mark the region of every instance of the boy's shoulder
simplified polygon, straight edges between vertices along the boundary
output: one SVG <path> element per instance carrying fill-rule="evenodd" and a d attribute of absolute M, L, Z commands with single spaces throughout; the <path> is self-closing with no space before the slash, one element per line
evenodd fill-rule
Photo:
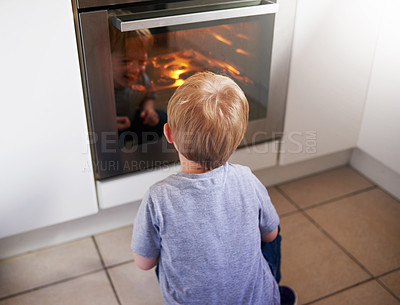
<path fill-rule="evenodd" d="M 157 182 L 150 186 L 148 192 L 151 194 L 156 194 L 161 193 L 167 189 L 173 188 L 177 187 L 177 184 L 179 184 L 179 176 L 176 174 L 171 174 L 171 175 Z"/>
<path fill-rule="evenodd" d="M 228 170 L 229 174 L 239 176 L 243 178 L 255 178 L 255 176 L 249 167 L 240 164 L 230 163 L 227 162 Z"/>
<path fill-rule="evenodd" d="M 247 166 L 242 165 L 240 164 L 227 162 L 226 164 L 231 168 L 237 171 L 241 171 L 247 173 L 252 173 L 250 168 Z"/>
<path fill-rule="evenodd" d="M 226 162 L 226 163 L 219 168 L 212 170 L 217 172 L 215 174 L 211 172 L 207 173 L 204 178 L 214 178 L 218 175 L 224 175 L 224 174 L 232 176 L 239 176 L 243 178 L 248 177 L 255 177 L 250 168 L 243 165 Z M 157 193 L 164 189 L 180 187 L 184 181 L 186 177 L 191 175 L 187 175 L 180 173 L 170 175 L 162 180 L 155 183 L 149 189 L 150 193 Z"/>

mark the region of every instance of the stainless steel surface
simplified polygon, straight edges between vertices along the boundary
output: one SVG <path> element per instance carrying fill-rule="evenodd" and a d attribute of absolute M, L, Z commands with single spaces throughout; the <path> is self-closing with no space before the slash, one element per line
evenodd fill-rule
<path fill-rule="evenodd" d="M 80 45 L 83 65 L 82 69 L 85 81 L 87 114 L 92 137 L 92 149 L 96 179 L 104 179 L 132 171 L 124 169 L 125 164 L 136 165 L 134 170 L 161 166 L 166 163 L 177 161 L 177 154 L 173 148 L 163 140 L 151 145 L 145 145 L 129 153 L 122 153 L 118 146 L 118 134 L 116 126 L 116 112 L 110 46 L 108 23 L 110 12 L 105 9 L 94 11 L 79 10 L 85 2 L 89 5 L 89 1 L 83 0 L 78 1 Z M 266 118 L 250 120 L 242 145 L 251 145 L 280 138 L 282 134 L 289 70 L 292 36 L 294 20 L 275 20 L 275 14 L 278 8 L 278 4 L 271 2 L 263 1 L 263 5 L 219 10 L 183 15 L 168 18 L 169 26 L 177 25 L 177 19 L 184 23 L 199 23 L 203 19 L 206 27 L 215 19 L 219 20 L 224 19 L 228 23 L 235 23 L 238 16 L 260 16 L 251 18 L 263 18 L 268 21 L 262 25 L 261 37 L 252 37 L 257 44 L 262 43 L 265 49 L 262 62 L 271 60 L 271 66 L 265 68 L 265 96 L 268 96 Z M 157 21 L 153 26 L 154 20 L 146 20 L 144 27 L 165 26 Z M 130 27 L 137 29 L 138 23 L 144 20 L 132 20 L 127 23 Z M 114 0 L 100 0 L 92 2 L 100 3 L 113 2 Z M 121 27 L 124 31 L 125 23 L 122 19 Z M 164 20 L 165 16 L 154 18 Z M 192 1 L 182 1 L 183 5 Z M 273 31 L 275 21 L 278 26 Z M 173 4 L 179 6 L 178 1 Z M 242 67 L 244 71 L 249 67 Z M 246 17 L 240 20 L 247 21 Z M 133 3 L 138 1 L 128 1 Z M 195 20 L 191 18 L 200 18 Z"/>
<path fill-rule="evenodd" d="M 116 125 L 116 112 L 113 82 L 113 75 L 110 48 L 108 21 L 108 15 L 106 10 L 91 12 L 85 12 L 80 14 L 81 37 L 81 45 L 83 53 L 85 65 L 84 67 L 85 85 L 87 92 L 87 109 L 90 128 L 91 145 L 93 150 L 95 175 L 97 179 L 101 179 L 126 173 L 132 171 L 155 167 L 159 167 L 177 160 L 177 154 L 173 147 L 165 141 L 160 141 L 143 145 L 136 149 L 127 149 L 123 151 L 119 148 L 119 144 L 118 131 Z M 160 151 L 164 152 L 160 156 Z"/>
<path fill-rule="evenodd" d="M 108 137 L 112 137 L 110 131 L 117 132 L 115 122 L 116 112 L 114 104 L 109 102 L 114 99 L 112 72 L 111 54 L 107 51 L 110 47 L 108 29 L 108 15 L 106 9 L 101 11 L 82 13 L 80 15 L 81 41 L 85 65 L 84 67 L 85 85 L 87 92 L 87 103 L 86 107 L 88 114 L 90 129 L 91 146 L 94 151 L 94 156 L 99 156 L 104 149 L 100 138 L 108 132 Z M 106 160 L 113 162 L 117 160 L 117 155 L 109 154 Z M 116 142 L 115 135 L 113 139 L 109 139 Z"/>
<path fill-rule="evenodd" d="M 129 18 L 137 18 L 137 20 L 132 20 L 124 21 L 123 17 L 116 16 L 112 18 L 113 24 L 122 32 L 148 28 L 153 28 L 170 26 L 219 20 L 231 19 L 235 18 L 264 15 L 276 13 L 278 10 L 278 4 L 267 1 L 261 1 L 261 4 L 252 6 L 233 8 L 210 11 L 180 14 L 181 10 L 177 9 L 174 10 L 175 15 L 169 16 L 165 16 L 145 19 L 137 17 L 141 14 L 133 14 L 126 17 Z M 204 9 L 210 9 L 210 6 L 205 6 Z M 186 8 L 181 9 L 185 11 Z"/>
<path fill-rule="evenodd" d="M 266 130 L 271 131 L 271 139 L 280 139 L 284 130 L 284 122 L 287 96 L 289 79 L 290 65 L 293 37 L 295 18 L 297 0 L 278 0 L 276 1 L 280 6 L 282 14 L 276 14 L 274 29 L 274 35 L 271 62 L 271 69 L 269 89 L 269 100 L 270 102 L 267 117 L 267 121 Z M 272 115 L 277 116 L 276 121 L 271 117 Z"/>
<path fill-rule="evenodd" d="M 144 4 L 149 3 L 153 3 L 156 1 L 148 0 L 73 0 L 74 6 L 75 4 L 78 9 L 89 9 L 101 7 L 108 7 L 120 5 L 133 4 L 137 3 Z M 250 2 L 256 0 L 219 0 L 219 2 L 236 2 L 240 1 L 245 2 L 245 1 Z M 201 0 L 200 2 L 204 3 L 206 2 L 211 3 L 215 3 L 215 1 Z M 159 3 L 164 4 L 170 3 L 171 2 L 163 1 L 158 1 Z M 182 2 L 187 3 L 190 2 L 186 0 L 182 1 L 179 1 L 179 0 L 175 2 Z M 271 2 L 276 2 L 276 0 L 271 0 Z"/>
<path fill-rule="evenodd" d="M 92 8 L 110 6 L 123 4 L 127 4 L 140 2 L 141 3 L 146 2 L 150 2 L 150 0 L 75 0 L 77 5 L 78 10 L 79 9 L 88 9 Z"/>

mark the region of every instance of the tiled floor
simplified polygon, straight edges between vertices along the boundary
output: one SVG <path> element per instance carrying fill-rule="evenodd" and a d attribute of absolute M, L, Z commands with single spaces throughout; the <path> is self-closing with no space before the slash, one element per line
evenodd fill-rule
<path fill-rule="evenodd" d="M 394 199 L 349 167 L 343 167 L 269 188 L 270 194 L 281 217 L 282 243 L 282 283 L 296 289 L 300 304 L 332 305 L 337 304 L 383 305 L 400 304 L 400 202 Z M 105 304 L 109 305 L 118 304 L 163 304 L 158 284 L 153 271 L 139 271 L 133 261 L 129 250 L 131 226 L 54 247 L 0 261 L 0 305 L 65 304 Z"/>

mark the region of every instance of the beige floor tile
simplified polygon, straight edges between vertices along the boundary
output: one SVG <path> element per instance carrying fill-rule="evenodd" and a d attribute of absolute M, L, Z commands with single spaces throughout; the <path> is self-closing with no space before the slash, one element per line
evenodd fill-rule
<path fill-rule="evenodd" d="M 130 248 L 132 232 L 132 226 L 128 226 L 123 228 L 97 235 L 95 237 L 97 243 L 104 262 L 106 266 L 111 266 L 116 264 L 133 260 L 132 252 Z"/>
<path fill-rule="evenodd" d="M 155 274 L 154 269 L 147 271 L 143 271 L 138 268 L 134 262 L 129 263 L 110 268 L 109 272 L 122 305 L 162 305 L 163 303 L 160 288 Z"/>
<path fill-rule="evenodd" d="M 51 283 L 93 271 L 98 270 L 102 268 L 98 253 L 91 238 L 87 238 L 46 249 L 0 261 L 0 297 L 3 297 Z"/>
<path fill-rule="evenodd" d="M 310 209 L 306 212 L 314 219 L 336 240 L 362 264 L 371 272 L 376 276 L 400 267 L 400 204 L 395 200 L 379 189 L 374 189 L 369 191 L 337 201 Z"/>
<path fill-rule="evenodd" d="M 396 270 L 398 271 L 393 272 L 379 278 L 388 289 L 392 292 L 399 298 L 400 298 L 400 270 Z"/>
<path fill-rule="evenodd" d="M 297 211 L 297 208 L 292 205 L 276 188 L 277 187 L 268 187 L 268 192 L 273 203 L 279 215 L 281 216 L 288 213 Z"/>
<path fill-rule="evenodd" d="M 292 287 L 297 293 L 299 300 L 299 304 L 304 304 L 340 290 L 360 282 L 369 278 L 368 274 L 364 271 L 355 263 L 339 248 L 307 219 L 303 214 L 293 214 L 283 218 L 281 223 L 282 243 L 282 280 L 280 284 Z"/>
<path fill-rule="evenodd" d="M 82 305 L 118 305 L 117 301 L 107 277 L 104 271 L 103 271 L 87 275 L 71 280 L 53 285 L 14 297 L 0 302 L 0 305 Z"/>
<path fill-rule="evenodd" d="M 358 305 L 397 305 L 400 303 L 380 285 L 375 281 L 371 281 L 364 284 L 355 287 L 322 300 L 312 304 L 315 305 Z"/>
<path fill-rule="evenodd" d="M 349 167 L 342 167 L 330 171 L 304 178 L 291 182 L 279 185 L 279 188 L 285 192 L 294 202 L 302 208 L 308 207 L 332 199 L 357 191 L 370 187 L 372 184 L 358 173 Z"/>

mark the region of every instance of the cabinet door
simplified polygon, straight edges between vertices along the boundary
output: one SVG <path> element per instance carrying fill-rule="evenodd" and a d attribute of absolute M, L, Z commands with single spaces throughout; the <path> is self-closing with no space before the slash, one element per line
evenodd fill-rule
<path fill-rule="evenodd" d="M 375 59 L 371 77 L 364 115 L 358 143 L 359 148 L 377 160 L 400 175 L 400 138 L 399 134 L 400 130 L 400 56 L 400 38 L 399 34 L 400 22 L 398 15 L 400 8 L 400 4 L 398 0 L 387 0 L 378 42 L 375 54 Z"/>
<path fill-rule="evenodd" d="M 382 1 L 364 0 L 350 0 L 346 1 L 330 0 L 298 0 L 295 25 L 284 132 L 281 148 L 280 159 L 280 164 L 284 165 L 356 147 L 369 80 L 382 12 Z"/>
<path fill-rule="evenodd" d="M 71 1 L 65 0 L 54 1 L 46 0 L 39 3 L 25 0 L 1 2 L 0 9 L 2 47 L 0 51 L 1 83 L 0 99 L 1 151 L 0 166 L 2 170 L 0 181 L 0 238 L 58 223 L 95 213 L 98 211 L 90 154 L 87 143 L 87 128 L 72 12 Z"/>

